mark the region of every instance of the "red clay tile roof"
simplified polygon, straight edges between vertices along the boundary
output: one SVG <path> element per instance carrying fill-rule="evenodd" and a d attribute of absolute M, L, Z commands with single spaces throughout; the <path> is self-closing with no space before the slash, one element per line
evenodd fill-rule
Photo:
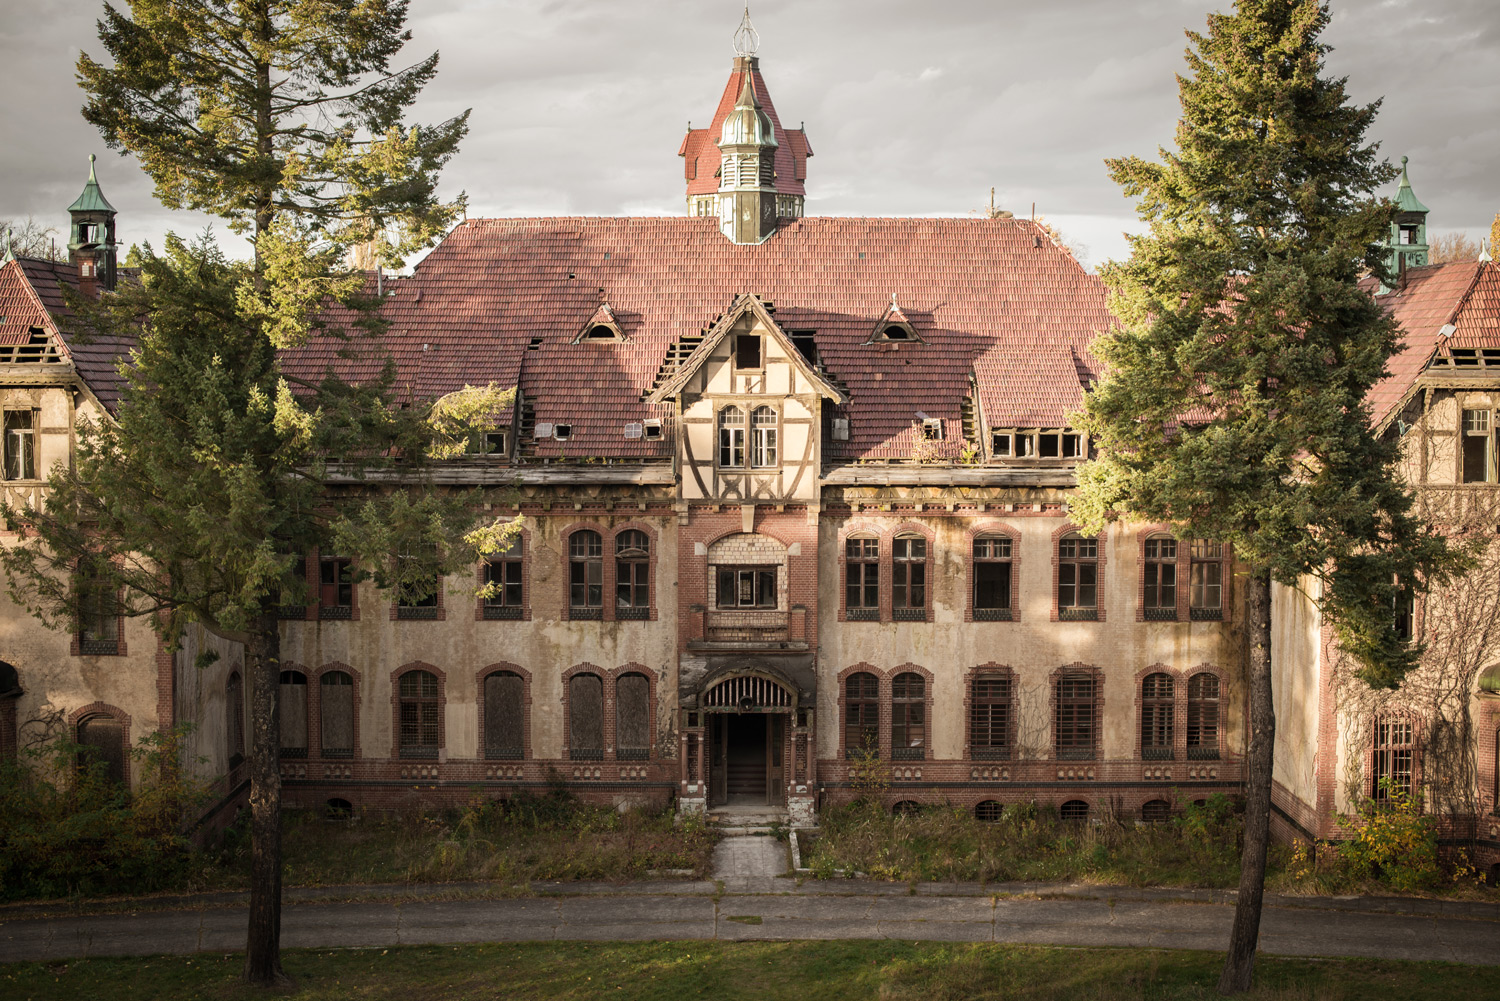
<path fill-rule="evenodd" d="M 733 109 L 743 87 L 744 70 L 737 59 L 708 129 L 691 129 L 686 133 L 678 153 L 684 158 L 684 173 L 688 195 L 709 194 L 719 190 L 718 170 L 722 161 L 717 143 L 725 120 Z M 783 130 L 756 62 L 751 59 L 750 64 L 755 94 L 772 123 L 778 147 L 775 156 L 775 189 L 778 193 L 805 195 L 806 161 L 813 153 L 803 130 Z"/>
<path fill-rule="evenodd" d="M 1441 328 L 1460 319 L 1460 309 L 1479 279 L 1488 272 L 1484 287 L 1493 288 L 1495 265 L 1476 262 L 1455 262 L 1408 268 L 1403 288 L 1377 296 L 1377 300 L 1402 327 L 1400 350 L 1388 362 L 1389 375 L 1373 386 L 1368 396 L 1373 421 L 1379 426 L 1388 423 L 1415 385 L 1434 353 L 1447 339 L 1438 334 Z M 1494 324 L 1500 315 L 1492 301 L 1488 310 L 1488 320 L 1481 319 L 1483 304 L 1475 303 L 1474 317 L 1465 324 L 1472 336 L 1483 337 L 1485 329 L 1490 329 L 1489 338 L 1496 342 L 1473 346 L 1500 347 L 1500 336 L 1484 323 Z M 1365 285 L 1373 292 L 1373 283 Z"/>
<path fill-rule="evenodd" d="M 0 268 L 0 314 L 5 318 L 0 327 L 0 344 L 17 344 L 26 342 L 31 327 L 43 327 L 60 341 L 64 351 L 91 392 L 112 412 L 117 407 L 122 381 L 115 367 L 134 345 L 134 340 L 110 336 L 85 336 L 72 328 L 72 312 L 66 305 L 62 289 L 63 284 L 76 288 L 78 281 L 77 267 L 71 264 L 18 257 Z"/>
<path fill-rule="evenodd" d="M 672 407 L 642 403 L 674 342 L 703 334 L 742 292 L 774 303 L 776 321 L 789 333 L 815 331 L 820 363 L 851 397 L 839 414 L 850 418 L 850 441 L 826 443 L 829 460 L 910 456 L 917 410 L 945 422 L 943 455 L 961 450 L 963 406 L 976 370 L 982 411 L 992 426 L 1055 422 L 1076 406 L 1080 381 L 1093 370 L 1085 352 L 1093 337 L 1111 324 L 1103 287 L 1029 221 L 1020 219 L 806 218 L 788 223 L 762 245 L 736 245 L 723 237 L 714 218 L 615 218 L 473 219 L 458 227 L 407 278 L 395 281 L 385 311 L 393 323 L 388 338 L 403 388 L 434 397 L 469 384 L 518 385 L 537 422 L 572 424 L 569 442 L 539 441 L 536 455 L 668 457 L 672 441 L 623 437 L 626 424 L 672 415 Z M 285 357 L 287 370 L 314 379 L 329 364 L 352 377 L 361 367 L 337 357 L 342 342 L 322 336 Z M 872 328 L 889 306 L 893 292 L 924 342 L 867 343 Z M 585 319 L 597 308 L 602 287 L 627 340 L 572 343 Z M 1043 387 L 1011 371 L 1012 366 L 1050 382 Z M 378 371 L 378 359 L 363 363 L 363 374 Z"/>

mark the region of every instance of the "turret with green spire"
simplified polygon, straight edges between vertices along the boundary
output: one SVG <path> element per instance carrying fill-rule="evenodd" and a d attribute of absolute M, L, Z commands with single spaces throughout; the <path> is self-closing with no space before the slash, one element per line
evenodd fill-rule
<path fill-rule="evenodd" d="M 1390 273 L 1394 278 L 1400 271 L 1403 264 L 1408 267 L 1429 264 L 1429 247 L 1427 242 L 1426 223 L 1428 208 L 1417 199 L 1409 181 L 1406 156 L 1401 157 L 1402 168 L 1399 187 L 1395 198 L 1397 213 L 1392 223 L 1387 264 Z"/>
<path fill-rule="evenodd" d="M 96 282 L 106 289 L 114 289 L 116 281 L 115 209 L 104 196 L 96 178 L 94 165 L 96 156 L 89 154 L 90 167 L 88 179 L 81 194 L 68 209 L 71 217 L 71 228 L 68 248 L 70 262 L 78 267 L 80 280 Z"/>

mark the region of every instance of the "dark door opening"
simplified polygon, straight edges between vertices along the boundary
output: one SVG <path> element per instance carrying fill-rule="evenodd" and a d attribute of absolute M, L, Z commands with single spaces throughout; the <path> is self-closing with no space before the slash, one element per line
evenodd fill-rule
<path fill-rule="evenodd" d="M 755 714 L 734 714 L 727 717 L 728 725 L 726 790 L 729 803 L 765 803 L 767 790 L 766 762 L 767 758 L 767 716 Z"/>
<path fill-rule="evenodd" d="M 785 745 L 787 731 L 785 714 L 736 713 L 716 714 L 709 715 L 710 763 L 709 802 L 711 806 L 729 805 L 738 806 L 779 805 L 785 802 Z"/>

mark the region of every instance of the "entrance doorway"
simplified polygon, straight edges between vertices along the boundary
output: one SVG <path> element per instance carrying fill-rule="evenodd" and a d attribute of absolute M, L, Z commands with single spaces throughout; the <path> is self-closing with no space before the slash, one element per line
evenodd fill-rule
<path fill-rule="evenodd" d="M 728 805 L 735 806 L 783 805 L 785 801 L 785 767 L 786 713 L 711 713 L 708 718 L 710 733 L 710 806 Z"/>

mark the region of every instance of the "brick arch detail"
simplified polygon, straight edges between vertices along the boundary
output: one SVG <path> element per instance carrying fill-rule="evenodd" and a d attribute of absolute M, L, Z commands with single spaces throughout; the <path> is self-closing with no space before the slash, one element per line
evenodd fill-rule
<path fill-rule="evenodd" d="M 1200 674 L 1209 674 L 1217 678 L 1219 683 L 1219 706 L 1217 736 L 1217 749 L 1221 761 L 1227 757 L 1226 745 L 1228 714 L 1227 675 L 1223 668 L 1209 662 L 1204 662 L 1181 671 L 1183 689 L 1179 708 L 1184 755 L 1186 745 L 1187 686 L 1193 677 Z"/>
<path fill-rule="evenodd" d="M 587 662 L 581 662 L 561 672 L 560 698 L 562 706 L 563 740 L 562 753 L 566 758 L 572 748 L 571 733 L 572 719 L 571 715 L 570 682 L 576 676 L 586 674 L 596 675 L 600 680 L 602 691 L 602 730 L 605 760 L 613 759 L 613 746 L 610 739 L 612 728 L 613 687 L 611 683 L 612 670 Z"/>
<path fill-rule="evenodd" d="M 906 662 L 891 669 L 888 673 L 889 680 L 886 684 L 886 698 L 882 700 L 881 717 L 884 724 L 882 738 L 884 743 L 891 743 L 894 714 L 894 681 L 897 675 L 908 673 L 916 674 L 924 679 L 924 743 L 922 760 L 931 760 L 933 756 L 933 712 L 935 675 L 925 667 L 911 662 Z"/>
<path fill-rule="evenodd" d="M 864 673 L 873 675 L 877 682 L 877 746 L 886 743 L 885 728 L 888 723 L 889 711 L 881 707 L 889 705 L 890 684 L 885 672 L 874 665 L 866 662 L 860 662 L 840 670 L 836 675 L 838 716 L 837 722 L 839 756 L 843 757 L 849 750 L 846 743 L 847 731 L 847 679 L 855 674 Z M 888 758 L 888 751 L 882 751 Z"/>
<path fill-rule="evenodd" d="M 131 736 L 132 716 L 114 705 L 99 701 L 94 701 L 73 710 L 67 717 L 71 737 L 75 743 L 79 743 L 80 725 L 89 718 L 106 716 L 121 724 L 121 755 L 124 785 L 127 790 L 131 788 L 133 770 L 130 753 L 132 747 Z"/>
<path fill-rule="evenodd" d="M 852 517 L 840 527 L 836 542 L 836 555 L 838 571 L 838 591 L 837 620 L 841 622 L 847 621 L 847 568 L 846 541 L 853 537 L 874 537 L 877 541 L 877 558 L 881 580 L 877 596 L 877 621 L 890 621 L 891 543 L 892 536 L 887 523 L 867 517 Z M 855 621 L 874 621 L 866 618 Z"/>
<path fill-rule="evenodd" d="M 447 696 L 446 673 L 434 665 L 421 661 L 413 661 L 402 665 L 390 672 L 390 695 L 391 717 L 393 724 L 390 755 L 391 760 L 400 760 L 399 706 L 400 702 L 399 685 L 402 676 L 416 671 L 426 671 L 436 676 L 438 687 L 438 760 L 442 760 L 446 753 L 446 706 Z"/>
<path fill-rule="evenodd" d="M 484 742 L 486 710 L 484 694 L 484 679 L 491 674 L 507 672 L 517 675 L 522 679 L 522 760 L 532 760 L 532 673 L 513 663 L 501 661 L 493 663 L 479 669 L 474 673 L 477 711 L 478 743 L 476 758 L 486 760 L 486 750 Z"/>
<path fill-rule="evenodd" d="M 648 683 L 648 731 L 651 741 L 648 745 L 648 760 L 658 758 L 656 743 L 658 716 L 657 698 L 658 692 L 658 674 L 646 665 L 636 662 L 627 662 L 609 672 L 605 678 L 606 698 L 605 728 L 606 756 L 616 756 L 618 729 L 618 680 L 625 674 L 638 674 L 644 676 Z"/>
<path fill-rule="evenodd" d="M 659 528 L 647 522 L 634 519 L 629 519 L 612 525 L 604 531 L 605 549 L 603 616 L 605 622 L 615 619 L 615 606 L 614 599 L 616 575 L 616 558 L 618 537 L 625 531 L 636 530 L 645 533 L 649 541 L 648 560 L 648 610 L 647 621 L 658 620 L 658 597 L 656 591 L 660 579 L 658 570 L 659 564 L 661 537 Z"/>
<path fill-rule="evenodd" d="M 571 601 L 571 537 L 579 532 L 590 531 L 597 532 L 601 539 L 601 603 L 599 619 L 605 621 L 613 620 L 614 562 L 613 558 L 614 546 L 612 529 L 601 522 L 591 521 L 577 521 L 569 524 L 559 532 L 562 598 L 561 610 L 564 621 L 573 621 Z M 581 619 L 577 621 L 592 621 L 592 619 Z"/>
<path fill-rule="evenodd" d="M 361 716 L 362 692 L 360 672 L 348 664 L 338 661 L 330 661 L 309 672 L 309 728 L 309 757 L 313 757 L 315 748 L 319 758 L 323 755 L 322 735 L 322 707 L 321 703 L 322 679 L 325 674 L 335 671 L 342 671 L 352 678 L 352 756 L 350 760 L 359 758 L 361 754 Z M 316 728 L 312 721 L 314 702 L 316 706 Z M 316 744 L 312 743 L 315 730 Z"/>
<path fill-rule="evenodd" d="M 1077 534 L 1085 538 L 1092 538 L 1097 541 L 1096 600 L 1096 618 L 1092 620 L 1069 620 L 1105 622 L 1106 618 L 1107 531 L 1102 530 L 1096 535 L 1086 535 L 1076 524 L 1068 523 L 1055 530 L 1051 535 L 1051 550 L 1052 582 L 1050 600 L 1052 622 L 1060 621 L 1058 597 L 1060 556 L 1060 542 L 1066 535 Z"/>
<path fill-rule="evenodd" d="M 1134 755 L 1137 760 L 1144 760 L 1143 723 L 1144 700 L 1143 683 L 1147 677 L 1157 674 L 1166 674 L 1173 681 L 1172 718 L 1173 736 L 1172 743 L 1173 761 L 1182 759 L 1185 755 L 1179 745 L 1185 746 L 1186 708 L 1186 675 L 1167 664 L 1158 662 L 1138 669 L 1133 676 L 1132 704 L 1134 713 L 1132 722 Z"/>
<path fill-rule="evenodd" d="M 973 554 L 975 541 L 984 536 L 1003 535 L 1011 540 L 1011 607 L 1009 620 L 995 621 L 1016 623 L 1021 621 L 1024 604 L 1020 599 L 1020 589 L 1022 558 L 1022 536 L 1020 531 L 1004 520 L 987 518 L 971 523 L 964 535 L 963 564 L 965 568 L 964 597 L 965 622 L 974 622 L 975 563 Z"/>
<path fill-rule="evenodd" d="M 1169 537 L 1178 543 L 1177 558 L 1172 562 L 1176 569 L 1175 588 L 1176 601 L 1174 611 L 1177 621 L 1185 621 L 1186 595 L 1188 574 L 1187 541 L 1178 538 L 1172 525 L 1164 523 L 1151 523 L 1135 527 L 1136 543 L 1135 622 L 1145 622 L 1145 546 L 1149 539 L 1161 536 Z"/>

